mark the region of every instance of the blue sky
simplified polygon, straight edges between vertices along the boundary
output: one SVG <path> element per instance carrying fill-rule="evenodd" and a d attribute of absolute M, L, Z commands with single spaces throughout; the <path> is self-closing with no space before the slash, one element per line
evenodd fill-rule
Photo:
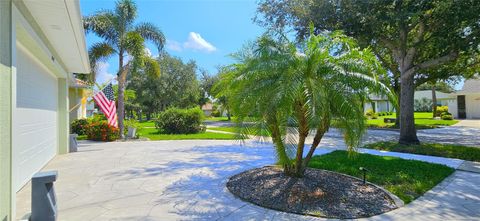
<path fill-rule="evenodd" d="M 206 69 L 212 74 L 216 74 L 217 66 L 231 63 L 230 54 L 239 50 L 243 44 L 262 34 L 264 30 L 252 21 L 256 11 L 256 5 L 255 0 L 136 0 L 138 11 L 138 22 L 148 21 L 158 26 L 166 36 L 167 42 L 165 49 L 168 53 L 181 58 L 185 61 L 195 60 L 200 68 Z M 80 0 L 82 15 L 90 15 L 101 9 L 113 9 L 115 4 L 114 0 Z M 100 64 L 98 80 L 102 83 L 111 78 L 118 69 L 118 58 L 114 57 L 107 62 Z M 93 34 L 87 34 L 87 47 L 101 40 Z M 153 45 L 147 44 L 153 56 L 159 54 Z"/>

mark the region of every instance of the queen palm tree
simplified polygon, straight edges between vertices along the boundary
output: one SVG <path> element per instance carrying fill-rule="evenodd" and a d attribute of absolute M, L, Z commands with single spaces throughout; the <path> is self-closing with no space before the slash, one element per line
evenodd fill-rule
<path fill-rule="evenodd" d="M 221 74 L 221 80 L 216 87 L 225 88 L 221 93 L 228 98 L 233 112 L 242 126 L 241 133 L 247 134 L 268 132 L 272 139 L 279 164 L 283 166 L 285 174 L 292 176 L 302 177 L 307 166 L 322 138 L 332 125 L 340 130 L 350 151 L 358 145 L 365 130 L 365 121 L 362 104 L 369 92 L 386 93 L 394 99 L 388 88 L 378 81 L 378 76 L 385 73 L 370 49 L 360 50 L 352 39 L 337 32 L 333 33 L 316 35 L 312 32 L 311 36 L 298 48 L 282 36 L 278 39 L 266 34 L 234 56 L 238 62 L 230 66 L 228 71 Z M 303 155 L 307 136 L 312 133 L 313 137 L 313 142 L 307 154 Z M 255 124 L 242 124 L 246 119 L 255 121 Z"/>
<path fill-rule="evenodd" d="M 134 23 L 137 16 L 137 8 L 135 3 L 131 0 L 120 0 L 116 2 L 114 10 L 101 10 L 90 16 L 84 17 L 84 27 L 87 33 L 92 32 L 101 37 L 104 41 L 94 44 L 89 50 L 89 54 L 92 66 L 94 70 L 97 62 L 108 58 L 117 54 L 119 63 L 117 76 L 118 84 L 118 123 L 120 130 L 120 134 L 123 135 L 124 125 L 123 123 L 125 110 L 124 104 L 126 81 L 129 72 L 134 72 L 139 69 L 144 69 L 145 72 L 158 75 L 160 70 L 156 61 L 145 54 L 145 49 L 144 40 L 152 41 L 157 47 L 160 52 L 165 44 L 165 37 L 158 27 L 148 22 L 138 23 Z"/>

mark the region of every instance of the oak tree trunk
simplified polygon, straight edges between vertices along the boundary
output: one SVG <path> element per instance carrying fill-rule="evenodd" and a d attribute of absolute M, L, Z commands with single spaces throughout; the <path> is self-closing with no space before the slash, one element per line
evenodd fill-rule
<path fill-rule="evenodd" d="M 408 145 L 413 144 L 419 144 L 419 140 L 418 140 L 415 127 L 414 116 L 414 96 L 415 88 L 413 75 L 409 76 L 402 76 L 401 80 L 400 103 L 400 134 L 399 143 Z"/>

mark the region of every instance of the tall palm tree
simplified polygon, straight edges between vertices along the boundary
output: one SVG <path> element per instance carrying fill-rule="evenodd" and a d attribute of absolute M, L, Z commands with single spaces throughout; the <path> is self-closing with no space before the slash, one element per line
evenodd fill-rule
<path fill-rule="evenodd" d="M 137 8 L 135 3 L 131 0 L 120 0 L 116 2 L 114 10 L 101 10 L 90 16 L 84 17 L 84 27 L 87 32 L 91 31 L 103 39 L 103 41 L 95 44 L 89 49 L 89 54 L 92 66 L 94 70 L 97 62 L 108 58 L 117 54 L 119 63 L 117 76 L 118 84 L 118 123 L 120 130 L 120 134 L 123 135 L 124 125 L 123 121 L 125 112 L 124 103 L 127 74 L 130 72 L 134 72 L 140 68 L 151 73 L 158 75 L 160 71 L 158 63 L 146 55 L 144 41 L 147 40 L 153 42 L 157 47 L 160 52 L 165 44 L 165 37 L 158 27 L 148 22 L 138 23 L 134 23 L 137 16 Z"/>
<path fill-rule="evenodd" d="M 255 124 L 242 124 L 241 130 L 242 134 L 261 133 L 268 132 L 272 139 L 277 155 L 278 163 L 282 165 L 286 174 L 291 176 L 302 177 L 307 166 L 322 138 L 332 125 L 339 128 L 349 149 L 352 150 L 358 145 L 365 130 L 365 120 L 362 106 L 362 102 L 367 99 L 367 94 L 371 92 L 380 93 L 385 92 L 394 99 L 388 88 L 378 81 L 378 76 L 385 73 L 370 50 L 359 50 L 353 40 L 337 32 L 333 33 L 316 35 L 312 32 L 311 36 L 299 48 L 281 36 L 279 40 L 269 35 L 264 35 L 251 45 L 234 55 L 238 62 L 230 66 L 229 70 L 222 74 L 220 82 L 216 87 L 227 88 L 220 93 L 228 97 L 233 112 L 238 118 L 239 124 L 246 120 L 254 120 Z M 312 133 L 314 137 L 308 153 L 304 156 L 304 150 L 307 136 Z"/>

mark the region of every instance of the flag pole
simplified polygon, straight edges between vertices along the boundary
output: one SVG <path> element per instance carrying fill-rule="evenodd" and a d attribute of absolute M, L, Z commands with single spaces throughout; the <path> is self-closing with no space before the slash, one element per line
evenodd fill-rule
<path fill-rule="evenodd" d="M 94 97 L 96 95 L 106 87 L 115 79 L 117 78 L 115 77 L 114 77 L 108 81 L 104 87 L 99 90 L 96 91 L 98 92 L 93 93 L 93 95 L 87 97 L 87 98 L 92 97 Z M 68 111 L 71 112 L 79 106 L 81 105 L 82 101 L 81 101 L 78 103 L 73 107 Z"/>

